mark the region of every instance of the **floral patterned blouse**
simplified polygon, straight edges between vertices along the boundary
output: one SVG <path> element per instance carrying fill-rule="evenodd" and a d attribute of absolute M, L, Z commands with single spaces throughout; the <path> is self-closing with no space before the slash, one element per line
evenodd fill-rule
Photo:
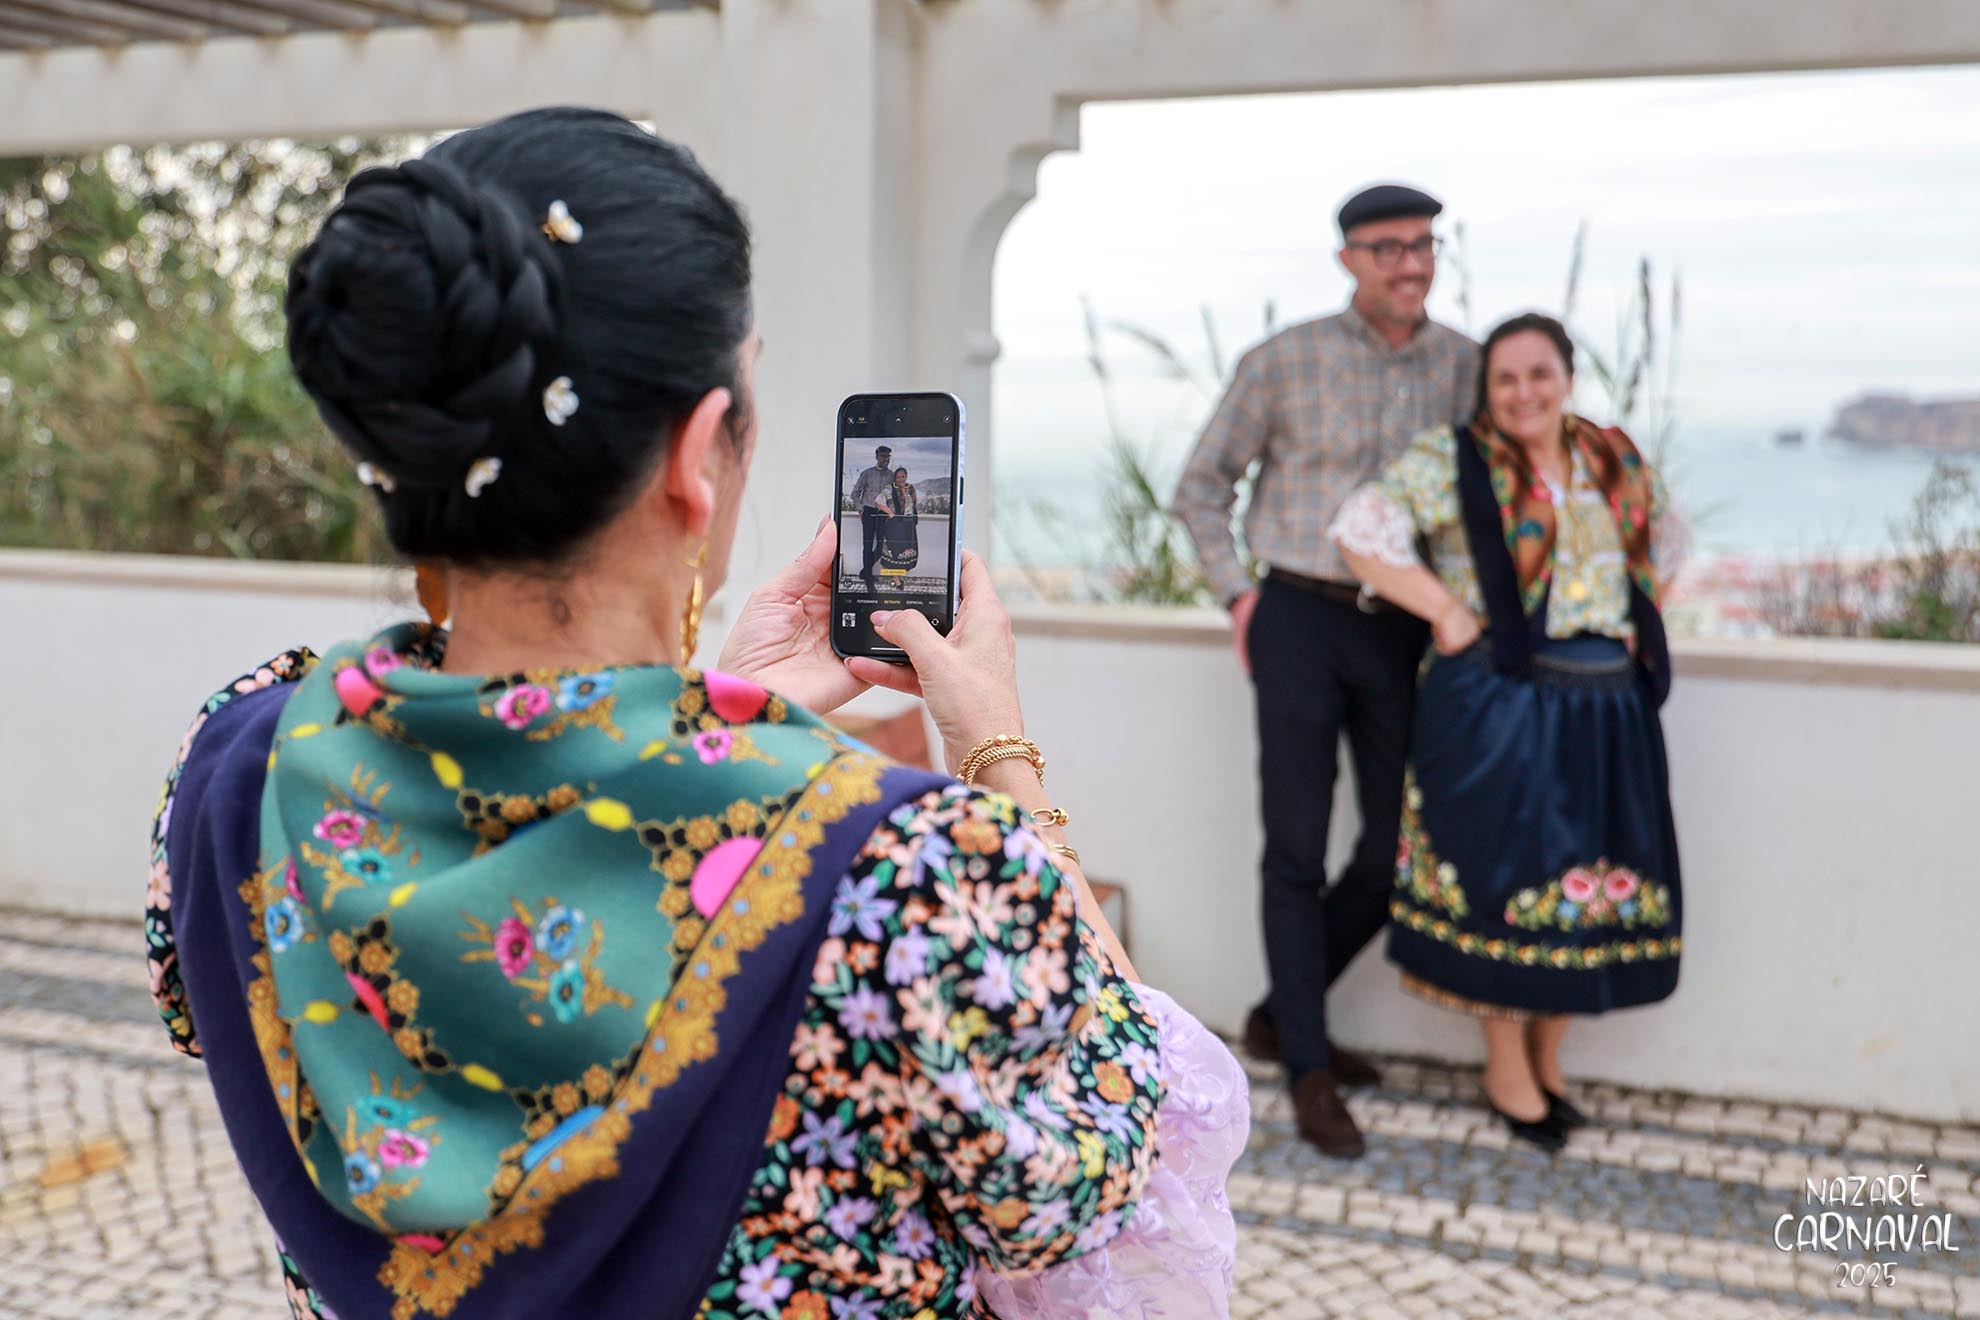
<path fill-rule="evenodd" d="M 1028 1272 L 1102 1248 L 1120 1229 L 1152 1175 L 1157 1114 L 1164 1092 L 1156 1021 L 1133 988 L 1114 971 L 1076 909 L 1075 890 L 1051 864 L 1046 847 L 1009 798 L 956 784 L 896 809 L 841 879 L 757 1172 L 699 1315 L 707 1320 L 876 1320 L 880 1316 L 927 1320 L 988 1313 L 975 1301 L 974 1269 Z M 154 880 L 148 919 L 155 988 L 179 1048 L 192 1049 L 171 967 L 169 897 Z M 288 1299 L 296 1317 L 331 1316 L 284 1254 Z"/>
<path fill-rule="evenodd" d="M 1027 1271 L 1103 1246 L 1114 1236 L 1148 1172 L 1161 1082 L 1155 1025 L 1128 984 L 1112 972 L 1037 837 L 1007 798 L 956 785 L 897 811 L 843 880 L 792 1051 L 794 1067 L 773 1115 L 764 1159 L 701 1315 L 719 1320 L 753 1316 L 840 1320 L 960 1315 L 972 1296 L 969 1274 L 976 1257 L 1001 1270 Z"/>
<path fill-rule="evenodd" d="M 1431 568 L 1453 594 L 1483 619 L 1484 603 L 1464 527 L 1456 478 L 1456 434 L 1449 425 L 1419 433 L 1402 454 L 1346 503 L 1329 533 L 1343 547 L 1401 566 L 1418 566 L 1417 537 L 1427 542 Z M 1551 486 L 1559 514 L 1545 632 L 1552 638 L 1567 638 L 1583 632 L 1628 639 L 1635 630 L 1630 615 L 1629 580 L 1615 518 L 1577 448 L 1567 491 Z M 1660 474 L 1650 470 L 1652 521 L 1666 518 L 1670 503 Z M 1663 525 L 1651 539 L 1653 557 L 1665 568 Z"/>

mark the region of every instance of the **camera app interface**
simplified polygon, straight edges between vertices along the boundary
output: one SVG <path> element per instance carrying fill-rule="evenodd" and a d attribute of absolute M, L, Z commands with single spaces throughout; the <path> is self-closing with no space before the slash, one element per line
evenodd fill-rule
<path fill-rule="evenodd" d="M 950 526 L 953 509 L 954 441 L 949 436 L 847 437 L 843 443 L 839 483 L 840 554 L 837 567 L 838 611 L 837 625 L 842 638 L 864 645 L 883 644 L 867 620 L 873 611 L 912 608 L 924 613 L 940 628 L 947 627 Z"/>

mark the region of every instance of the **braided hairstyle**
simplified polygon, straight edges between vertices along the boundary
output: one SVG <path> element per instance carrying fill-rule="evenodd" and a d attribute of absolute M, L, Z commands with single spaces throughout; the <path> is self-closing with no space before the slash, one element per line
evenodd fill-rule
<path fill-rule="evenodd" d="M 628 504 L 660 461 L 674 429 L 710 390 L 724 386 L 739 395 L 728 417 L 732 436 L 744 433 L 749 402 L 738 394 L 738 352 L 751 326 L 749 233 L 741 211 L 686 151 L 613 114 L 581 108 L 521 113 L 446 139 L 420 159 L 360 172 L 290 271 L 286 306 L 290 362 L 327 425 L 359 463 L 372 465 L 390 542 L 404 555 L 469 565 L 562 563 Z M 544 230 L 545 217 L 558 200 L 583 227 L 580 241 L 557 243 Z M 578 406 L 559 423 L 546 410 L 545 390 L 567 377 Z M 500 478 L 469 494 L 468 470 L 489 457 L 501 460 Z"/>

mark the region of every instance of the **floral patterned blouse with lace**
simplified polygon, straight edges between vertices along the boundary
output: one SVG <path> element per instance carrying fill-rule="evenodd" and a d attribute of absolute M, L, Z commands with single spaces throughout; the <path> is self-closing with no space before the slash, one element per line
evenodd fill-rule
<path fill-rule="evenodd" d="M 1418 542 L 1428 545 L 1430 567 L 1454 595 L 1483 619 L 1484 603 L 1463 524 L 1456 475 L 1456 434 L 1449 425 L 1418 434 L 1403 454 L 1347 501 L 1328 532 L 1341 547 L 1403 568 L 1422 565 Z M 1546 619 L 1546 635 L 1560 639 L 1587 632 L 1626 640 L 1632 636 L 1628 572 L 1613 514 L 1577 449 L 1568 490 L 1552 489 L 1559 514 Z M 1653 531 L 1652 554 L 1660 576 L 1667 575 L 1675 559 L 1670 545 L 1679 535 L 1661 475 L 1650 472 Z"/>
<path fill-rule="evenodd" d="M 758 1167 L 699 1315 L 704 1320 L 876 1320 L 883 1315 L 945 1320 L 997 1310 L 1054 1320 L 1101 1311 L 1134 1315 L 1188 1296 L 1199 1315 L 1226 1316 L 1236 1232 L 1222 1185 L 1244 1144 L 1249 1112 L 1243 1074 L 1220 1043 L 1162 993 L 1121 979 L 1080 917 L 1072 885 L 1052 865 L 1045 845 L 1008 798 L 955 784 L 896 808 L 841 878 Z M 178 1049 L 198 1052 L 175 969 L 170 884 L 161 855 L 153 870 L 148 919 L 154 991 Z M 206 716 L 236 695 L 285 680 L 293 656 L 216 694 L 181 747 L 173 783 Z M 334 1315 L 284 1250 L 282 1260 L 291 1312 L 300 1320 Z M 168 788 L 153 837 L 162 841 L 174 798 Z"/>

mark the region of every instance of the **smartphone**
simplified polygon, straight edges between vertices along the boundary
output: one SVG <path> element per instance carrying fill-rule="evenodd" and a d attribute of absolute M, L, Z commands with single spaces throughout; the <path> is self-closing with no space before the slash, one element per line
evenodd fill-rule
<path fill-rule="evenodd" d="M 870 624 L 873 612 L 918 609 L 945 636 L 956 618 L 964 483 L 964 407 L 951 393 L 855 394 L 842 402 L 837 415 L 834 505 L 839 535 L 830 604 L 832 645 L 837 653 L 906 664 L 906 654 L 883 640 Z"/>

